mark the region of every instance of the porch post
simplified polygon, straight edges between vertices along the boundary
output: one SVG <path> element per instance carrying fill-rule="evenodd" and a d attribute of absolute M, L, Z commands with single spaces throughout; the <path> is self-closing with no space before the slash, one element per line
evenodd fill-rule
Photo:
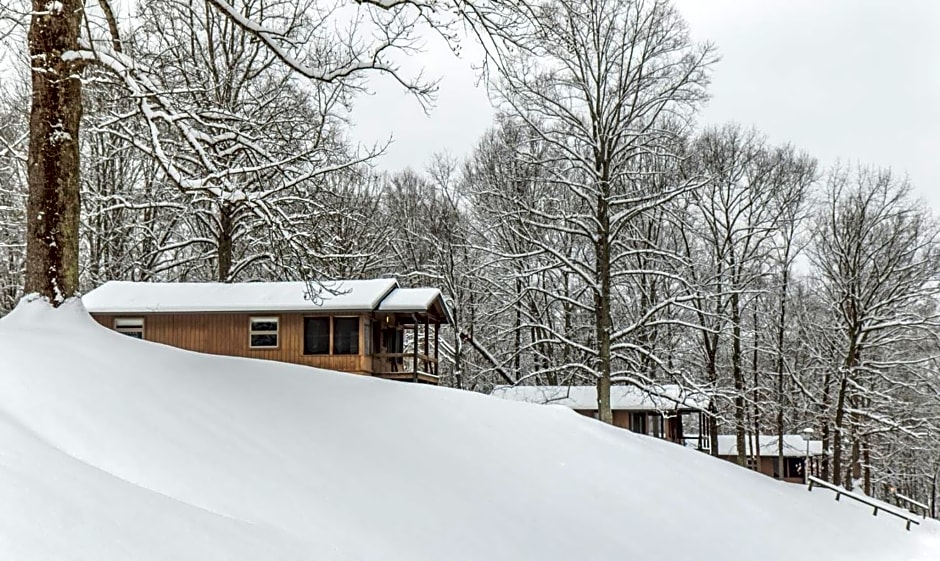
<path fill-rule="evenodd" d="M 435 322 L 434 343 L 434 373 L 436 376 L 440 376 L 439 371 L 439 338 L 440 324 L 439 320 Z"/>
<path fill-rule="evenodd" d="M 416 314 L 412 314 L 413 328 L 413 382 L 418 382 L 418 344 L 419 326 Z"/>
<path fill-rule="evenodd" d="M 429 317 L 430 316 L 426 315 L 424 325 L 424 336 L 423 353 L 426 358 L 430 359 L 429 347 Z M 427 360 L 424 365 L 424 369 L 426 373 L 430 374 L 430 361 L 431 360 Z"/>

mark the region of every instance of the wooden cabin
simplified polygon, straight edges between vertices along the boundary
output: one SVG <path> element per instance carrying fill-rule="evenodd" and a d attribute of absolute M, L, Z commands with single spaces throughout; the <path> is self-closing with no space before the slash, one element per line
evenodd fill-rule
<path fill-rule="evenodd" d="M 665 384 L 643 389 L 633 386 L 611 386 L 611 405 L 614 426 L 681 444 L 687 440 L 684 434 L 684 424 L 703 426 L 702 419 L 707 402 L 701 394 L 692 394 L 673 384 Z M 598 418 L 597 395 L 596 386 L 504 386 L 495 388 L 491 395 L 505 399 L 532 403 L 561 405 L 572 409 L 581 415 Z"/>
<path fill-rule="evenodd" d="M 272 360 L 385 378 L 435 384 L 439 381 L 439 341 L 441 325 L 450 323 L 450 314 L 439 290 L 432 288 L 401 288 L 395 279 L 332 281 L 321 286 L 303 282 L 244 283 L 148 283 L 111 281 L 83 296 L 83 303 L 94 319 L 104 326 L 133 337 L 203 353 Z"/>
<path fill-rule="evenodd" d="M 799 434 L 784 434 L 783 440 L 784 471 L 780 475 L 778 467 L 778 437 L 774 435 L 759 435 L 757 439 L 759 443 L 759 455 L 755 451 L 755 435 L 747 435 L 746 440 L 748 467 L 763 474 L 792 483 L 805 483 L 805 476 L 816 474 L 818 461 L 822 454 L 822 442 L 818 440 L 805 441 Z M 718 458 L 737 463 L 737 444 L 735 435 L 718 435 Z"/>

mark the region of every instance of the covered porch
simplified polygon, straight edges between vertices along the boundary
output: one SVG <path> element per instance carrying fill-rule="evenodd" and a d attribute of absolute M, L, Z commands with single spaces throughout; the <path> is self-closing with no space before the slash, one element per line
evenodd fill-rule
<path fill-rule="evenodd" d="M 449 323 L 449 313 L 438 290 L 430 289 L 400 289 L 384 300 L 373 316 L 373 341 L 372 374 L 377 377 L 438 385 L 440 378 L 440 347 L 441 325 Z"/>

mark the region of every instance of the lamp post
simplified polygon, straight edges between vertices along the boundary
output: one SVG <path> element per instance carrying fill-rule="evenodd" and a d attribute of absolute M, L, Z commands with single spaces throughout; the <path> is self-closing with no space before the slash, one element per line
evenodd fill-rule
<path fill-rule="evenodd" d="M 810 454 L 809 452 L 810 442 L 813 436 L 814 432 L 813 428 L 806 428 L 801 430 L 800 434 L 801 438 L 805 441 L 806 447 L 806 454 L 804 458 L 804 483 L 808 485 L 809 469 L 809 462 Z"/>

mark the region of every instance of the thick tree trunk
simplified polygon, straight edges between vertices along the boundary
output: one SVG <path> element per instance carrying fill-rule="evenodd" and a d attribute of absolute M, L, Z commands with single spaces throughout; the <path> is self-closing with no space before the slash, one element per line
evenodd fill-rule
<path fill-rule="evenodd" d="M 34 0 L 28 42 L 32 68 L 32 90 L 28 165 L 27 240 L 25 293 L 38 293 L 57 305 L 78 292 L 78 269 L 80 197 L 79 170 L 79 126 L 82 112 L 80 70 L 74 62 L 63 61 L 62 53 L 77 49 L 83 6 L 82 0 L 62 0 L 57 3 Z"/>

